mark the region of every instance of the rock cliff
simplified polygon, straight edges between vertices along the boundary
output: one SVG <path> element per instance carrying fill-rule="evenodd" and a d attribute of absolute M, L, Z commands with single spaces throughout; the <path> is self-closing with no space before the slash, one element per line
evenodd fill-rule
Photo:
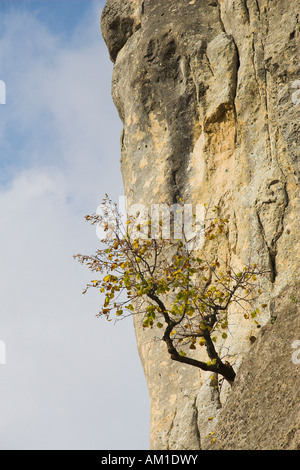
<path fill-rule="evenodd" d="M 300 314 L 299 273 L 300 261 L 299 218 L 299 135 L 300 101 L 299 30 L 300 14 L 298 0 L 108 0 L 102 12 L 101 29 L 114 65 L 112 83 L 112 96 L 124 126 L 121 138 L 121 166 L 126 194 L 130 203 L 174 203 L 180 198 L 194 204 L 198 203 L 218 206 L 221 216 L 229 216 L 229 228 L 224 244 L 224 252 L 232 265 L 241 266 L 250 259 L 270 270 L 270 277 L 265 281 L 267 312 L 261 319 L 262 328 L 258 329 L 232 311 L 230 333 L 222 346 L 234 362 L 237 378 L 232 388 L 190 366 L 181 365 L 170 360 L 164 343 L 155 340 L 155 332 L 143 331 L 139 317 L 135 321 L 137 342 L 149 389 L 151 404 L 151 449 L 297 449 L 300 444 L 300 366 L 292 358 L 294 341 L 300 340 Z"/>

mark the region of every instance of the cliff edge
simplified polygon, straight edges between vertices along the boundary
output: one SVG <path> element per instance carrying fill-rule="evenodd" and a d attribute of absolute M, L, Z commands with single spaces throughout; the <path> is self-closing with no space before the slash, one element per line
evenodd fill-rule
<path fill-rule="evenodd" d="M 299 279 L 300 256 L 299 203 L 300 68 L 299 64 L 300 38 L 299 28 L 300 16 L 298 0 L 108 0 L 102 12 L 101 27 L 114 67 L 112 82 L 112 96 L 123 124 L 121 139 L 121 166 L 128 203 L 173 203 L 179 200 L 218 206 L 221 216 L 229 217 L 229 226 L 224 243 L 224 254 L 233 266 L 241 266 L 251 259 L 270 271 L 270 275 L 264 286 L 264 298 L 268 306 L 260 321 L 262 328 L 257 328 L 232 311 L 229 335 L 222 346 L 234 361 L 237 377 L 232 389 L 217 378 L 215 384 L 208 375 L 192 367 L 174 363 L 169 357 L 163 342 L 156 341 L 155 332 L 142 330 L 141 319 L 135 318 L 137 345 L 147 380 L 151 403 L 151 449 L 300 449 L 300 366 L 294 346 L 300 339 L 300 308 Z"/>

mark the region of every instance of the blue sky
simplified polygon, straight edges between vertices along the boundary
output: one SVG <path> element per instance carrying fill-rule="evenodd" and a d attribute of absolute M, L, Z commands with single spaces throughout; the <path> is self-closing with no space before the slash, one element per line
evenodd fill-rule
<path fill-rule="evenodd" d="M 7 13 L 12 9 L 18 8 L 21 11 L 31 13 L 53 33 L 60 36 L 65 41 L 71 41 L 76 25 L 78 25 L 84 16 L 89 14 L 89 10 L 92 0 L 1 0 L 1 13 Z M 101 5 L 105 4 L 105 0 L 99 0 L 97 4 Z"/>
<path fill-rule="evenodd" d="M 83 296 L 81 292 L 91 275 L 73 260 L 73 253 L 92 253 L 98 242 L 94 228 L 85 223 L 84 214 L 94 212 L 106 192 L 116 200 L 123 191 L 119 162 L 120 158 L 119 139 L 122 126 L 110 96 L 112 67 L 100 30 L 100 16 L 104 1 L 96 0 L 0 0 L 0 80 L 6 81 L 6 105 L 0 105 L 0 260 L 0 340 L 5 341 L 7 352 L 7 365 L 0 365 L 0 449 L 147 449 L 149 445 L 149 408 L 147 388 L 138 355 L 131 319 L 114 326 L 96 317 L 101 299 L 96 291 Z"/>

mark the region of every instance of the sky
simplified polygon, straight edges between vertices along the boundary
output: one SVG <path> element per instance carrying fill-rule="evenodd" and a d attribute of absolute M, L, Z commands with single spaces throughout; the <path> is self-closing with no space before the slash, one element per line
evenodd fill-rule
<path fill-rule="evenodd" d="M 111 97 L 112 64 L 100 32 L 100 16 L 105 0 L 0 0 L 0 79 L 6 86 L 6 103 L 0 105 L 0 339 L 6 350 L 6 365 L 0 365 L 0 450 L 136 450 L 149 448 L 149 401 L 147 387 L 138 354 L 132 322 L 130 318 L 114 325 L 96 317 L 101 305 L 101 295 L 95 290 L 81 295 L 92 274 L 72 258 L 78 253 L 92 254 L 99 245 L 95 229 L 85 221 L 83 216 L 94 212 L 107 192 L 116 202 L 123 193 L 119 141 L 122 126 Z"/>

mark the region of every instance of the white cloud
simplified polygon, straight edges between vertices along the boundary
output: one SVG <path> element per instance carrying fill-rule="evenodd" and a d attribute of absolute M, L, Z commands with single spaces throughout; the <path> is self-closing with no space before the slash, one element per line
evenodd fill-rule
<path fill-rule="evenodd" d="M 105 45 L 101 38 L 99 24 L 100 12 L 99 7 L 93 9 L 92 22 L 87 17 L 77 30 L 80 35 L 80 43 L 77 35 L 73 36 L 76 46 L 71 42 L 65 44 L 48 32 L 38 20 L 27 13 L 18 12 L 5 21 L 6 29 L 5 38 L 0 41 L 0 50 L 2 50 L 3 73 L 7 87 L 7 101 L 5 113 L 1 109 L 4 120 L 0 134 L 3 138 L 5 128 L 22 140 L 22 146 L 13 147 L 16 159 L 26 165 L 56 165 L 68 172 L 68 182 L 74 195 L 80 191 L 90 203 L 100 192 L 106 192 L 107 182 L 117 188 L 115 196 L 123 192 L 123 187 L 119 167 L 119 136 L 121 125 L 110 96 L 110 85 L 112 68 Z M 86 31 L 87 38 L 82 34 Z"/>
<path fill-rule="evenodd" d="M 111 65 L 99 31 L 92 28 L 100 2 L 94 2 L 89 14 L 83 20 L 70 42 L 66 45 L 29 13 L 12 13 L 5 18 L 6 34 L 0 41 L 0 62 L 7 87 L 7 104 L 0 109 L 4 122 L 0 131 L 0 155 L 11 169 L 10 179 L 0 191 L 0 256 L 1 261 L 0 284 L 0 339 L 5 341 L 7 350 L 7 364 L 0 367 L 0 449 L 114 449 L 147 448 L 149 415 L 147 390 L 136 349 L 134 333 L 130 319 L 115 326 L 95 318 L 100 298 L 96 291 L 82 297 L 81 290 L 90 278 L 88 272 L 71 257 L 78 252 L 93 252 L 97 243 L 95 230 L 83 221 L 85 213 L 96 209 L 100 196 L 107 192 L 116 198 L 123 192 L 119 166 L 119 134 L 121 126 L 110 98 Z"/>

